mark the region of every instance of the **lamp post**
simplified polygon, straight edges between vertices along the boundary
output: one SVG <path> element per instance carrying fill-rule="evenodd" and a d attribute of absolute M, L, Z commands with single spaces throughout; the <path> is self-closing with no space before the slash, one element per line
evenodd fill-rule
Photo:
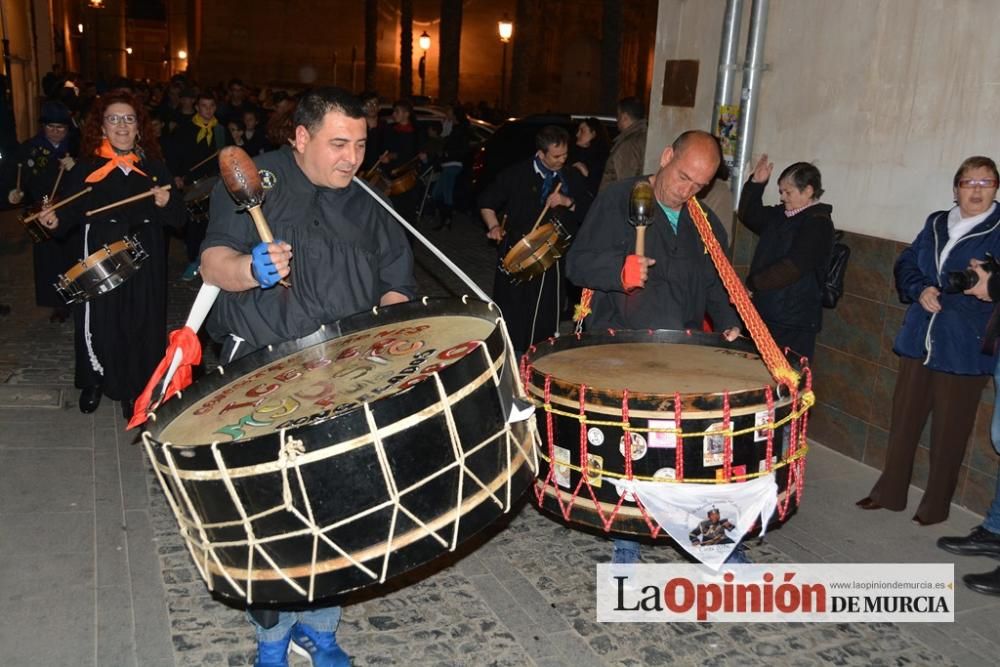
<path fill-rule="evenodd" d="M 421 97 L 425 95 L 426 54 L 431 45 L 431 39 L 427 32 L 424 30 L 418 39 L 418 43 L 423 52 L 418 67 L 418 72 L 421 81 L 420 92 Z"/>
<path fill-rule="evenodd" d="M 499 101 L 500 110 L 504 110 L 505 104 L 506 76 L 507 46 L 511 39 L 513 32 L 513 24 L 509 18 L 508 14 L 504 13 L 503 17 L 498 23 L 498 33 L 503 46 L 501 63 L 501 83 Z"/>

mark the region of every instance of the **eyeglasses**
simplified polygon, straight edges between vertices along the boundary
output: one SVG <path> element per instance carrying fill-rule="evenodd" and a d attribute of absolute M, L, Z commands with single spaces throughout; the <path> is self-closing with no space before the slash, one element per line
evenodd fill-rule
<path fill-rule="evenodd" d="M 64 124 L 56 123 L 45 123 L 45 128 L 51 131 L 64 131 L 68 130 L 68 126 Z"/>
<path fill-rule="evenodd" d="M 997 187 L 998 183 L 997 179 L 963 179 L 959 181 L 959 187 L 963 189 L 970 189 L 978 187 L 985 188 L 985 189 Z"/>
<path fill-rule="evenodd" d="M 111 125 L 117 125 L 121 123 L 132 125 L 137 122 L 137 116 L 134 114 L 109 114 L 104 116 L 104 120 Z"/>

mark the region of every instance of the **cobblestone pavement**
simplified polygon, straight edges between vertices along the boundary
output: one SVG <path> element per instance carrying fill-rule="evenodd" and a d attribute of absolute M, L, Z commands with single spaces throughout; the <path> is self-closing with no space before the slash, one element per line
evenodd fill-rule
<path fill-rule="evenodd" d="M 358 665 L 571 665 L 578 667 L 589 665 L 958 665 L 898 626 L 889 624 L 599 624 L 594 621 L 594 565 L 610 558 L 610 544 L 605 540 L 563 527 L 524 503 L 517 515 L 482 539 L 479 548 L 438 567 L 410 585 L 393 587 L 378 596 L 371 590 L 347 604 L 338 637 Z M 146 471 L 150 518 L 161 571 L 144 576 L 162 577 L 176 665 L 245 665 L 253 661 L 253 636 L 241 612 L 212 600 L 183 545 L 161 491 L 147 466 Z M 0 321 L 0 383 L 60 385 L 66 389 L 68 409 L 75 409 L 76 392 L 72 390 L 72 324 L 50 325 L 45 312 L 32 306 L 30 252 L 7 215 L 0 223 L 0 301 L 14 305 L 14 313 Z M 460 217 L 451 231 L 428 234 L 480 284 L 489 289 L 495 260 L 478 224 Z M 420 291 L 435 296 L 466 292 L 423 249 L 417 251 Z M 172 243 L 170 318 L 172 328 L 182 322 L 198 285 L 175 280 L 183 268 L 181 243 Z M 794 560 L 766 541 L 753 547 L 750 555 L 759 563 Z M 681 560 L 673 549 L 646 549 L 648 561 Z"/>

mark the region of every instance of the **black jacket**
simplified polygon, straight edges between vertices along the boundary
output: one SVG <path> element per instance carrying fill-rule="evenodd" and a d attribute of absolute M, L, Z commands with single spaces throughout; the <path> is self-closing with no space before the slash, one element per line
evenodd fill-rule
<path fill-rule="evenodd" d="M 747 286 L 753 293 L 753 302 L 765 323 L 819 332 L 822 322 L 822 308 L 821 289 L 829 264 L 833 241 L 834 228 L 831 216 L 832 208 L 829 204 L 817 203 L 790 217 L 786 217 L 783 206 L 763 206 L 762 195 L 766 184 L 748 181 L 744 186 L 740 201 L 739 218 L 745 226 L 759 236 L 759 242 L 752 260 L 747 279 Z"/>

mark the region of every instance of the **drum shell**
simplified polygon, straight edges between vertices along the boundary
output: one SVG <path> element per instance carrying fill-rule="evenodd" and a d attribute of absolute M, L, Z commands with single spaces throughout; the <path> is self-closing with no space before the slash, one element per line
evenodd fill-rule
<path fill-rule="evenodd" d="M 51 238 L 51 234 L 49 232 L 40 222 L 37 218 L 30 220 L 26 222 L 24 218 L 21 218 L 20 221 L 24 227 L 25 231 L 31 240 L 36 243 L 40 243 Z"/>
<path fill-rule="evenodd" d="M 570 237 L 557 222 L 551 222 L 540 226 L 513 245 L 505 256 L 502 265 L 504 271 L 518 280 L 529 281 L 541 275 L 553 265 L 562 256 L 569 244 Z"/>
<path fill-rule="evenodd" d="M 580 442 L 586 440 L 588 456 L 601 456 L 601 469 L 624 476 L 625 462 L 622 427 L 603 424 L 595 427 L 594 422 L 622 422 L 622 391 L 586 390 L 584 411 L 586 421 L 581 434 L 580 409 L 580 386 L 564 378 L 552 378 L 549 389 L 549 400 L 556 409 L 574 415 L 551 414 L 551 434 L 548 418 L 539 417 L 542 456 L 536 488 L 542 509 L 574 524 L 624 538 L 651 538 L 650 528 L 635 502 L 626 497 L 615 514 L 620 497 L 614 484 L 606 477 L 590 485 L 601 507 L 600 513 L 584 483 L 571 503 L 570 498 L 583 477 Z M 681 427 L 684 434 L 703 433 L 724 422 L 724 399 L 722 394 L 688 394 L 681 394 Z M 675 395 L 668 391 L 669 378 L 665 378 L 663 394 L 629 394 L 629 421 L 635 429 L 651 427 L 648 420 L 663 421 L 674 420 Z M 652 445 L 650 432 L 632 431 L 643 443 L 643 455 L 632 460 L 632 475 L 641 478 L 676 475 L 676 448 Z M 755 431 L 732 437 L 732 468 L 752 474 L 767 470 L 767 438 L 755 439 Z M 616 342 L 663 342 L 715 345 L 720 341 L 717 335 L 670 331 L 642 332 L 618 331 L 614 337 L 592 336 L 593 340 L 608 344 Z M 717 480 L 724 469 L 721 464 L 707 466 L 703 436 L 677 438 L 683 441 L 683 478 L 687 480 Z M 729 404 L 733 432 L 755 426 L 755 414 L 768 410 L 765 390 L 731 392 Z M 568 477 L 561 486 L 555 475 L 550 476 L 552 452 L 548 447 L 549 441 L 568 452 Z M 545 400 L 545 376 L 530 366 L 526 388 L 540 411 Z M 789 467 L 774 465 L 779 504 L 788 501 L 789 511 L 795 511 L 796 497 L 788 498 Z M 772 443 L 772 465 L 780 462 L 787 453 L 788 428 L 774 428 Z M 774 421 L 778 422 L 790 414 L 792 407 L 790 397 L 773 395 Z M 561 348 L 588 345 L 591 341 L 563 337 L 555 344 Z M 753 346 L 745 342 L 730 346 L 753 353 Z M 608 530 L 603 522 L 614 513 L 614 519 Z M 664 532 L 658 539 L 671 539 Z M 569 504 L 568 520 L 564 512 Z"/>
<path fill-rule="evenodd" d="M 184 197 L 184 204 L 189 220 L 201 224 L 207 224 L 209 217 L 211 193 L 215 185 L 219 180 L 219 176 L 207 176 L 193 182 L 186 189 Z"/>
<path fill-rule="evenodd" d="M 415 187 L 418 181 L 418 175 L 416 170 L 409 170 L 391 179 L 388 184 L 388 196 L 396 196 L 407 192 Z"/>
<path fill-rule="evenodd" d="M 92 253 L 88 257 L 74 265 L 58 278 L 54 286 L 56 290 L 64 299 L 68 305 L 89 300 L 117 288 L 137 271 L 148 256 L 136 237 L 127 237 L 122 240 L 106 246 Z"/>
<path fill-rule="evenodd" d="M 203 563 L 210 590 L 238 602 L 301 603 L 309 600 L 265 568 L 251 575 L 249 595 L 222 576 L 223 570 L 245 586 L 249 554 L 241 517 L 261 514 L 282 503 L 286 492 L 295 508 L 329 529 L 325 534 L 341 548 L 380 574 L 388 535 L 394 516 L 390 486 L 374 445 L 357 441 L 372 433 L 365 410 L 358 408 L 317 423 L 288 427 L 286 432 L 302 443 L 302 457 L 313 459 L 298 466 L 307 494 L 297 484 L 285 485 L 282 470 L 273 464 L 280 459 L 282 444 L 278 432 L 235 442 L 178 447 L 149 438 L 148 449 L 169 497 L 184 517 L 181 528 L 196 561 Z M 499 498 L 515 499 L 526 491 L 534 477 L 533 440 L 533 433 L 527 422 L 511 426 L 511 433 L 524 450 L 507 446 L 503 436 L 473 452 L 476 445 L 504 432 L 514 377 L 505 366 L 496 383 L 485 354 L 474 351 L 438 372 L 446 396 L 464 394 L 445 408 L 433 377 L 369 404 L 393 484 L 402 494 L 402 505 L 450 542 L 459 515 L 457 538 L 459 543 L 500 517 L 506 509 L 496 504 L 466 473 L 462 487 L 449 433 L 448 412 L 459 434 L 467 471 L 488 485 Z M 267 542 L 269 556 L 304 589 L 313 591 L 312 599 L 320 599 L 374 583 L 373 579 L 325 543 L 318 543 L 317 568 L 312 568 L 313 535 L 301 532 L 305 526 L 291 511 L 278 511 L 252 521 L 255 538 Z M 421 531 L 406 513 L 396 512 L 393 548 L 386 565 L 388 579 L 446 552 L 447 548 Z M 157 422 L 166 424 L 178 412 L 225 384 L 221 376 L 209 376 L 195 384 L 182 401 L 170 401 L 160 408 Z M 240 359 L 228 368 L 233 378 L 296 350 L 294 343 Z M 502 331 L 498 329 L 484 342 L 490 359 L 506 359 Z M 392 324 L 397 307 L 382 310 L 378 324 Z M 339 322 L 343 334 L 351 333 L 350 323 Z M 412 304 L 405 304 L 402 312 L 412 312 Z M 406 428 L 389 433 L 405 422 Z"/>

